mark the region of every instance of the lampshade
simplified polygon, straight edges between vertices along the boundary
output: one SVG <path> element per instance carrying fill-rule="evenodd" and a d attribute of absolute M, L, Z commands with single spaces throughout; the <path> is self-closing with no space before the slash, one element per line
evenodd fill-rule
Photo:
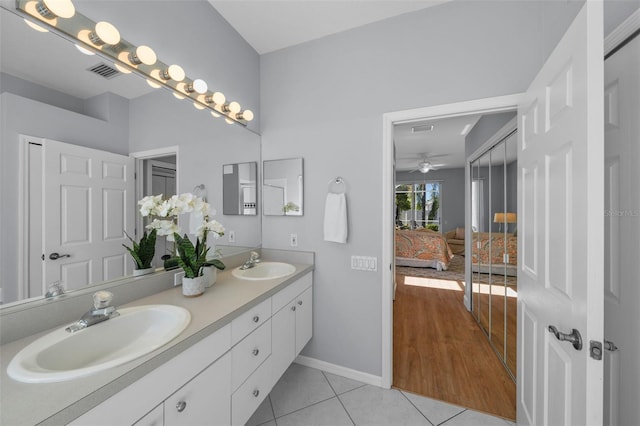
<path fill-rule="evenodd" d="M 517 223 L 517 214 L 515 213 L 495 213 L 494 216 L 494 223 Z"/>

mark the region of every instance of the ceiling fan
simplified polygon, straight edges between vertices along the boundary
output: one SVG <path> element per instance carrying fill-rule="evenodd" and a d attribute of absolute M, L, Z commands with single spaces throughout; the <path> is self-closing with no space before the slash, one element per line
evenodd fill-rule
<path fill-rule="evenodd" d="M 437 170 L 445 164 L 438 164 L 432 160 L 436 159 L 434 158 L 446 157 L 446 154 L 438 155 L 431 155 L 423 154 L 421 160 L 416 167 L 408 172 L 411 173 L 418 171 L 421 173 L 425 174 L 432 170 Z"/>

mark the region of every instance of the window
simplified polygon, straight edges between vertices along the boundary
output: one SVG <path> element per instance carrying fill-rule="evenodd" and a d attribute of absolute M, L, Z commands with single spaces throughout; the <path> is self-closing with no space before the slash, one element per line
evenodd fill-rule
<path fill-rule="evenodd" d="M 421 183 L 409 183 L 396 185 L 395 191 L 396 199 L 396 225 L 403 229 L 427 228 L 437 231 L 441 231 L 441 184 L 438 182 L 425 182 Z"/>
<path fill-rule="evenodd" d="M 483 201 L 483 180 L 479 179 L 473 179 L 471 187 L 471 214 L 472 230 L 477 233 L 481 228 L 480 224 L 483 223 L 483 214 L 484 210 Z"/>

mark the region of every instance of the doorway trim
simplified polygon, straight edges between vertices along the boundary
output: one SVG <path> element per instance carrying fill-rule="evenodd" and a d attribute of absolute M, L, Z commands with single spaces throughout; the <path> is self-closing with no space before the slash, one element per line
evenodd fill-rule
<path fill-rule="evenodd" d="M 393 112 L 383 113 L 382 174 L 382 273 L 382 355 L 382 370 L 381 385 L 385 388 L 390 388 L 393 380 L 393 300 L 395 264 L 394 255 L 394 217 L 393 213 L 395 164 L 394 159 L 394 125 L 428 119 L 440 119 L 480 113 L 500 112 L 516 109 L 523 99 L 522 93 L 447 104 Z M 470 305 L 469 285 L 465 287 L 464 305 L 469 309 Z M 465 201 L 469 198 L 468 185 L 465 185 Z M 465 215 L 465 222 L 469 219 Z"/>

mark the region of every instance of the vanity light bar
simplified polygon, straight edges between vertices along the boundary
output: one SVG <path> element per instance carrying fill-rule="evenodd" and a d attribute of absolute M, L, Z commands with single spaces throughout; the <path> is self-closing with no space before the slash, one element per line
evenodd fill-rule
<path fill-rule="evenodd" d="M 119 70 L 134 72 L 143 77 L 151 87 L 163 87 L 172 91 L 175 97 L 179 99 L 190 98 L 198 109 L 209 109 L 213 117 L 223 117 L 227 123 L 245 125 L 255 117 L 251 110 L 243 110 L 238 102 L 234 101 L 229 102 L 221 92 L 210 91 L 203 79 L 189 79 L 182 68 L 176 64 L 166 64 L 158 60 L 152 49 L 147 46 L 136 46 L 121 37 L 116 27 L 106 21 L 95 22 L 76 11 L 71 0 L 16 0 L 17 11 L 22 17 L 39 25 L 45 25 L 57 34 L 81 47 L 102 56 L 105 60 L 112 61 Z"/>

